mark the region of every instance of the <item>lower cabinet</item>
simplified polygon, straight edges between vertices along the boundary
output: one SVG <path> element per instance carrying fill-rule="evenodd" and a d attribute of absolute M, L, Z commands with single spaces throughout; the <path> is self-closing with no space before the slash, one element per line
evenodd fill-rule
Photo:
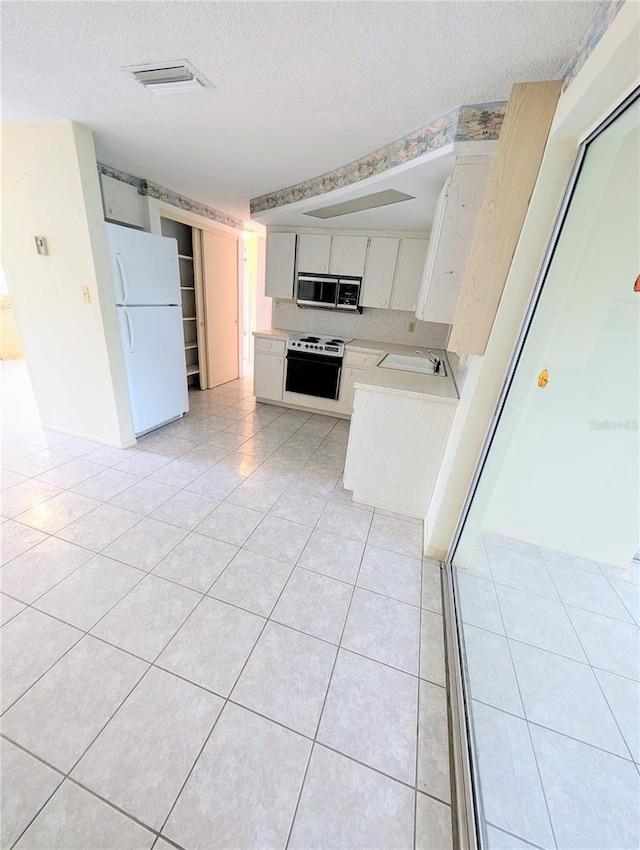
<path fill-rule="evenodd" d="M 257 398 L 267 400 L 282 401 L 283 393 L 284 371 L 285 360 L 284 354 L 274 353 L 264 353 L 256 349 L 254 359 L 254 393 Z"/>
<path fill-rule="evenodd" d="M 344 487 L 353 491 L 355 501 L 418 518 L 425 518 L 430 503 L 455 411 L 457 405 L 436 401 L 428 396 L 401 394 L 371 387 L 363 388 L 356 389 L 344 474 Z"/>
<path fill-rule="evenodd" d="M 340 386 L 339 397 L 339 410 L 341 413 L 351 415 L 353 411 L 355 389 L 354 384 L 360 380 L 366 369 L 354 367 L 348 365 L 343 367 Z"/>
<path fill-rule="evenodd" d="M 353 412 L 355 389 L 354 385 L 362 380 L 363 375 L 367 369 L 377 364 L 383 355 L 384 351 L 373 351 L 369 349 L 349 349 L 345 351 L 339 394 L 339 412 L 351 416 Z"/>

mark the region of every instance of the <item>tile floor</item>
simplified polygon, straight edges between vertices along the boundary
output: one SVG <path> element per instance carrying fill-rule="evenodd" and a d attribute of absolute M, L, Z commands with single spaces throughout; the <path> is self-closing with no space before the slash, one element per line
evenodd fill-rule
<path fill-rule="evenodd" d="M 640 847 L 640 562 L 632 561 L 628 568 L 620 568 L 486 533 L 478 541 L 469 567 L 457 570 L 459 605 L 463 620 L 477 758 L 490 850 L 513 850 L 530 847 L 587 850 L 629 850 Z"/>
<path fill-rule="evenodd" d="M 323 848 L 414 848 L 451 850 L 451 790 L 439 567 L 421 560 L 421 526 L 415 521 L 354 505 L 341 483 L 348 422 L 255 403 L 249 379 L 191 395 L 191 412 L 183 419 L 141 439 L 135 449 L 119 450 L 41 429 L 23 362 L 3 363 L 2 642 L 2 848 L 157 848 Z"/>

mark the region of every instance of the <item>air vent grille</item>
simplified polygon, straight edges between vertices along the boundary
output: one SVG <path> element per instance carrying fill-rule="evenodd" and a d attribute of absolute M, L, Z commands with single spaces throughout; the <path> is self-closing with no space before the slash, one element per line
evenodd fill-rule
<path fill-rule="evenodd" d="M 158 63 L 153 65 L 134 66 L 124 68 L 122 69 L 153 94 L 159 95 L 174 94 L 197 91 L 209 85 L 202 75 L 185 59 L 173 62 Z"/>

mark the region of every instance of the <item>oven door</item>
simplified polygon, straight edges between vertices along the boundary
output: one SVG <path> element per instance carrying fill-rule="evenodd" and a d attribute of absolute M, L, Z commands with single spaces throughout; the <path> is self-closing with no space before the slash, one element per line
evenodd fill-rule
<path fill-rule="evenodd" d="M 309 352 L 288 351 L 285 387 L 286 391 L 290 392 L 336 400 L 338 399 L 342 362 L 342 358 L 333 357 Z"/>
<path fill-rule="evenodd" d="M 300 306 L 305 306 L 335 308 L 337 299 L 338 279 L 300 275 L 298 279 L 297 302 Z"/>

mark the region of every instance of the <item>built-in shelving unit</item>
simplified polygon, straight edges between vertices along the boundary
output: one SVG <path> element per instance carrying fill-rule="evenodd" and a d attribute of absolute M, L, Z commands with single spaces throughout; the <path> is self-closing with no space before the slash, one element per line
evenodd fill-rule
<path fill-rule="evenodd" d="M 200 362 L 198 336 L 197 305 L 195 282 L 194 249 L 194 229 L 188 225 L 166 218 L 161 218 L 162 235 L 176 239 L 178 243 L 178 251 L 185 354 L 186 372 L 189 383 L 194 385 L 199 383 Z"/>

